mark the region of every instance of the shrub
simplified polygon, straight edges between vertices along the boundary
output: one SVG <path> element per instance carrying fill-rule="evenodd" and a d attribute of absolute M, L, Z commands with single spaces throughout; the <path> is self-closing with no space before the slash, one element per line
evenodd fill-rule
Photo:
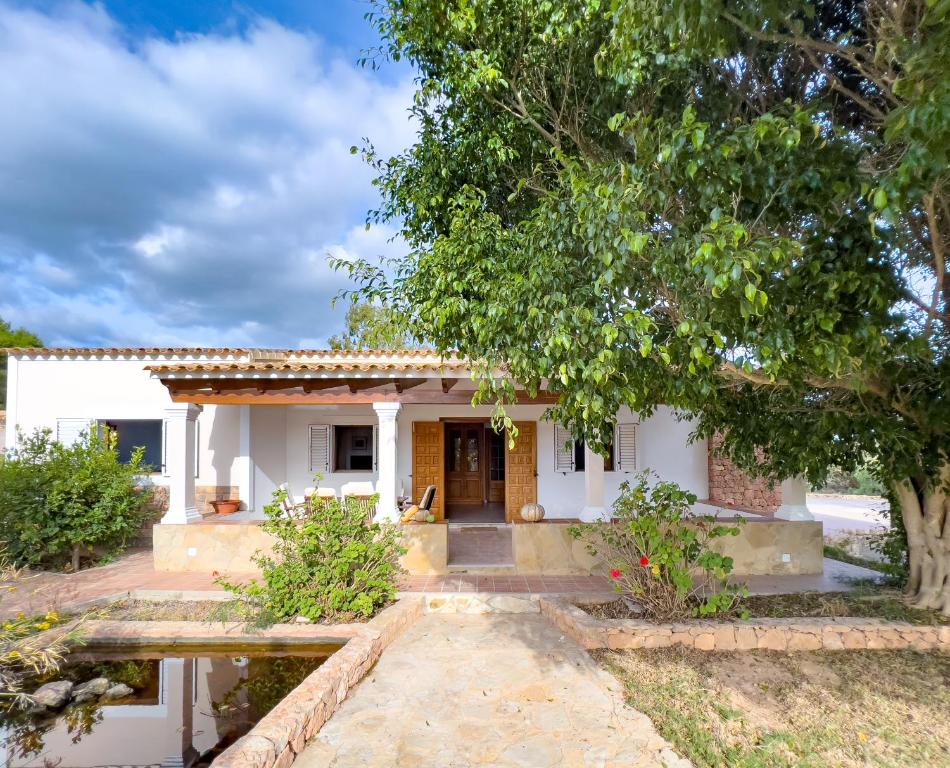
<path fill-rule="evenodd" d="M 727 578 L 732 569 L 732 559 L 711 550 L 709 544 L 712 539 L 739 534 L 738 525 L 727 525 L 710 516 L 691 516 L 690 510 L 697 497 L 671 482 L 657 482 L 651 489 L 647 473 L 642 473 L 634 487 L 625 481 L 621 486 L 621 494 L 612 507 L 614 521 L 571 526 L 570 533 L 585 542 L 591 554 L 601 556 L 606 562 L 617 591 L 640 604 L 649 618 L 656 620 L 670 620 L 692 615 L 708 616 L 732 611 L 747 592 L 745 586 L 728 584 Z"/>
<path fill-rule="evenodd" d="M 76 636 L 71 632 L 46 632 L 60 623 L 62 618 L 53 611 L 43 616 L 27 616 L 22 613 L 0 621 L 0 713 L 7 713 L 14 708 L 29 704 L 21 689 L 21 684 L 25 677 L 50 673 L 57 671 L 67 650 L 67 642 Z M 5 594 L 14 593 L 21 578 L 20 572 L 12 566 L 1 543 L 0 545 L 0 603 Z"/>
<path fill-rule="evenodd" d="M 95 548 L 112 550 L 124 547 L 139 531 L 144 520 L 152 489 L 141 486 L 141 476 L 150 470 L 143 462 L 143 449 L 137 449 L 127 464 L 120 461 L 114 435 L 100 435 L 97 430 L 86 432 L 74 444 L 66 446 L 54 441 L 49 430 L 38 430 L 28 436 L 19 435 L 18 446 L 8 457 L 0 457 L 0 526 L 11 558 L 17 566 L 62 566 L 71 560 L 74 568 L 78 567 L 81 552 L 91 553 Z"/>
<path fill-rule="evenodd" d="M 262 528 L 277 539 L 272 553 L 257 552 L 254 561 L 262 570 L 262 579 L 243 586 L 220 578 L 218 583 L 241 598 L 245 617 L 263 624 L 278 622 L 300 616 L 312 619 L 346 620 L 358 616 L 367 617 L 394 599 L 397 591 L 396 579 L 401 571 L 398 559 L 405 551 L 400 544 L 397 525 L 366 523 L 366 506 L 355 499 L 343 503 L 334 499 L 321 504 L 318 511 L 301 520 L 288 515 L 283 506 L 287 492 L 279 488 L 265 509 L 266 519 Z M 373 497 L 373 508 L 379 498 Z"/>

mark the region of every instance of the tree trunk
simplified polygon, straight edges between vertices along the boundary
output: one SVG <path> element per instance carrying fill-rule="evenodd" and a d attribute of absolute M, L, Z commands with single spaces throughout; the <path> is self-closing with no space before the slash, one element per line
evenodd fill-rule
<path fill-rule="evenodd" d="M 908 479 L 896 484 L 894 490 L 900 504 L 904 525 L 907 532 L 909 561 L 909 575 L 906 591 L 915 607 L 938 610 L 950 616 L 950 463 L 944 463 L 935 477 L 931 478 L 925 483 L 916 485 Z"/>

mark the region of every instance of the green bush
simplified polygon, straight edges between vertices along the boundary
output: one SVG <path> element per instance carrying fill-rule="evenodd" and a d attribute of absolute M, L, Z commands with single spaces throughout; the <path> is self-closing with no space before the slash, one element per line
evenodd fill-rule
<path fill-rule="evenodd" d="M 12 559 L 17 566 L 61 567 L 70 562 L 77 568 L 80 554 L 101 550 L 115 550 L 123 547 L 141 530 L 152 489 L 142 486 L 141 477 L 150 470 L 143 462 L 143 449 L 136 449 L 128 463 L 120 462 L 114 435 L 101 435 L 95 430 L 84 433 L 73 445 L 65 446 L 53 440 L 49 430 L 37 430 L 28 436 L 19 434 L 18 447 L 10 455 L 0 458 L 0 531 Z"/>
<path fill-rule="evenodd" d="M 406 551 L 401 545 L 397 525 L 366 523 L 366 507 L 355 499 L 342 503 L 335 499 L 322 502 L 316 512 L 300 520 L 288 515 L 283 506 L 287 491 L 277 489 L 270 505 L 265 506 L 266 519 L 262 529 L 275 537 L 276 543 L 272 553 L 258 552 L 253 560 L 262 570 L 262 580 L 243 585 L 219 579 L 221 585 L 241 598 L 245 617 L 261 624 L 269 624 L 303 616 L 313 620 L 345 620 L 360 616 L 367 617 L 394 599 L 397 591 L 397 578 L 401 571 L 398 558 Z M 378 497 L 371 502 L 374 508 Z"/>
<path fill-rule="evenodd" d="M 585 542 L 591 554 L 601 556 L 606 562 L 617 591 L 642 606 L 647 617 L 661 622 L 693 615 L 709 616 L 733 611 L 747 591 L 744 585 L 730 585 L 727 580 L 732 568 L 732 559 L 711 550 L 708 542 L 719 537 L 739 535 L 738 524 L 726 525 L 711 516 L 693 516 L 689 511 L 698 498 L 672 482 L 657 482 L 651 489 L 647 473 L 641 473 L 635 486 L 623 482 L 620 495 L 613 506 L 613 522 L 599 522 L 573 526 L 569 529 L 572 536 Z"/>

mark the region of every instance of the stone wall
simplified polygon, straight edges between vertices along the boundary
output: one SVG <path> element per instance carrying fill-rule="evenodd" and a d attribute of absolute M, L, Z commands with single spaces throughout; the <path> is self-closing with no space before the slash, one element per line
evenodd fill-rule
<path fill-rule="evenodd" d="M 200 514 L 205 515 L 214 514 L 214 509 L 209 502 L 216 500 L 239 499 L 240 490 L 238 486 L 196 486 L 195 492 L 196 502 L 196 508 Z M 246 508 L 246 504 L 242 502 L 242 508 Z"/>
<path fill-rule="evenodd" d="M 774 514 L 782 502 L 780 485 L 777 481 L 771 487 L 768 479 L 762 478 L 751 478 L 718 451 L 723 441 L 722 435 L 717 434 L 709 440 L 708 463 L 708 499 L 713 504 L 767 514 Z"/>
<path fill-rule="evenodd" d="M 931 626 L 876 619 L 840 618 L 753 619 L 746 621 L 722 622 L 700 620 L 680 623 L 656 624 L 640 620 L 602 620 L 594 618 L 579 607 L 557 599 L 541 597 L 540 612 L 587 649 L 603 648 L 616 649 L 682 646 L 704 651 L 730 651 L 761 650 L 796 651 L 869 649 L 889 649 L 940 650 L 950 653 L 950 626 Z"/>
<path fill-rule="evenodd" d="M 349 690 L 359 682 L 373 666 L 384 649 L 423 613 L 420 597 L 401 600 L 375 617 L 340 650 L 335 653 L 267 714 L 245 735 L 240 738 L 213 761 L 212 768 L 288 768 L 344 700 Z"/>
<path fill-rule="evenodd" d="M 252 559 L 257 550 L 268 551 L 275 541 L 260 528 L 260 521 L 223 519 L 153 526 L 153 557 L 156 570 L 234 573 L 258 571 Z M 737 576 L 821 574 L 823 565 L 822 525 L 818 522 L 762 519 L 749 522 L 741 527 L 738 535 L 714 540 L 712 547 L 734 559 L 733 574 Z M 607 570 L 600 559 L 589 554 L 584 544 L 569 536 L 567 524 L 552 521 L 533 524 L 518 524 L 511 527 L 515 571 L 520 574 L 561 575 L 603 573 Z M 447 524 L 404 524 L 401 529 L 407 551 L 401 562 L 410 575 L 435 575 L 447 573 Z"/>

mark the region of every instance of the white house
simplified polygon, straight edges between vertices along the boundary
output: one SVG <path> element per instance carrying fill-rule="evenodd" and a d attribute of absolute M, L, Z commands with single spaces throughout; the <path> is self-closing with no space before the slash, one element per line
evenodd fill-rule
<path fill-rule="evenodd" d="M 154 484 L 168 487 L 168 507 L 156 529 L 156 565 L 176 569 L 237 568 L 261 541 L 254 525 L 278 484 L 286 483 L 298 500 L 319 472 L 321 485 L 341 491 L 346 483 L 371 482 L 381 498 L 376 517 L 398 521 L 400 502 L 419 499 L 428 484 L 437 486 L 433 512 L 441 525 L 407 528 L 407 535 L 420 539 L 423 572 L 440 572 L 449 566 L 447 537 L 453 528 L 490 524 L 513 535 L 515 564 L 550 572 L 551 565 L 530 565 L 518 538 L 555 535 L 561 547 L 563 533 L 537 533 L 543 526 L 518 525 L 523 504 L 538 501 L 546 510 L 545 523 L 604 518 L 623 481 L 644 468 L 695 493 L 703 502 L 699 511 L 722 509 L 750 518 L 750 570 L 773 572 L 820 572 L 820 523 L 810 523 L 801 482 L 787 482 L 773 489 L 762 481 L 752 482 L 711 451 L 705 441 L 690 442 L 691 423 L 664 407 L 645 420 L 630 412 L 619 413 L 612 454 L 607 460 L 580 444 L 569 447 L 569 433 L 542 417 L 554 396 L 519 393 L 517 404 L 506 409 L 520 431 L 514 445 L 490 428 L 491 408 L 470 405 L 475 385 L 467 362 L 423 350 L 355 352 L 249 349 L 9 349 L 6 448 L 13 448 L 19 432 L 48 427 L 61 441 L 70 441 L 92 424 L 107 424 L 117 433 L 120 452 L 144 445 Z M 211 515 L 210 499 L 240 499 L 243 511 L 225 520 Z"/>

